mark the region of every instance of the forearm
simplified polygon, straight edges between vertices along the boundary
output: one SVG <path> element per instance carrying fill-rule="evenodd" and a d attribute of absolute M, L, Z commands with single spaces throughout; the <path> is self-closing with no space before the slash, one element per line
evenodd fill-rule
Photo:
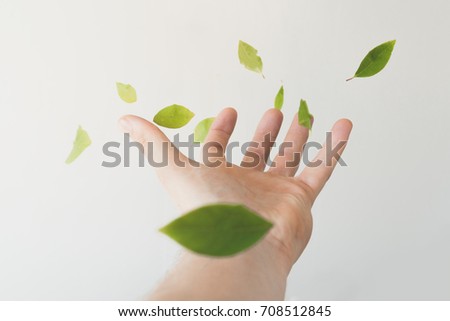
<path fill-rule="evenodd" d="M 185 252 L 178 263 L 157 288 L 150 298 L 152 300 L 284 300 L 286 281 L 289 270 L 277 249 L 264 240 L 252 248 L 245 252 L 232 257 L 220 258 L 207 257 Z"/>

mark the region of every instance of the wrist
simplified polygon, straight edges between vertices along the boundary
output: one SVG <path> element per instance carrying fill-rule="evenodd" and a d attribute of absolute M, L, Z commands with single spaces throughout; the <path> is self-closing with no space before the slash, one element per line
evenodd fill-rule
<path fill-rule="evenodd" d="M 251 271 L 256 274 L 273 276 L 275 275 L 282 280 L 286 280 L 292 267 L 293 263 L 290 255 L 287 254 L 287 250 L 272 240 L 270 234 L 263 239 L 251 247 L 233 256 L 217 257 L 207 256 L 184 250 L 181 255 L 181 261 L 192 263 L 192 266 L 199 266 L 212 265 L 224 267 L 224 269 L 232 268 L 234 272 L 245 271 Z"/>

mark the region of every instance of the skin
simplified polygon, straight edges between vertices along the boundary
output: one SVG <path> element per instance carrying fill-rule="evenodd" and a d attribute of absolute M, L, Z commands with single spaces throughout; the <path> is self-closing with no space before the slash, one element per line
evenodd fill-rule
<path fill-rule="evenodd" d="M 330 166 L 325 163 L 325 145 L 318 153 L 314 161 L 319 160 L 323 163 L 317 167 L 306 167 L 297 175 L 298 163 L 294 157 L 294 153 L 300 153 L 308 138 L 309 130 L 298 124 L 296 113 L 285 138 L 285 142 L 291 142 L 292 146 L 285 149 L 283 155 L 278 155 L 274 160 L 274 164 L 266 170 L 266 163 L 270 150 L 270 146 L 261 146 L 267 133 L 275 141 L 283 120 L 283 114 L 278 109 L 269 109 L 263 116 L 254 134 L 253 141 L 258 143 L 258 147 L 250 147 L 240 166 L 227 163 L 223 152 L 236 125 L 237 113 L 233 108 L 226 108 L 219 113 L 211 127 L 204 143 L 213 149 L 215 156 L 208 159 L 210 163 L 219 162 L 220 166 L 209 166 L 192 162 L 173 146 L 161 130 L 149 121 L 133 115 L 123 116 L 118 122 L 123 131 L 130 134 L 132 139 L 142 144 L 147 155 L 148 142 L 153 143 L 153 160 L 160 161 L 163 155 L 163 144 L 171 144 L 168 150 L 169 166 L 156 169 L 162 183 L 182 212 L 186 212 L 209 203 L 228 202 L 243 204 L 275 224 L 264 239 L 249 249 L 234 256 L 223 258 L 212 258 L 184 251 L 177 263 L 150 296 L 151 300 L 283 300 L 289 272 L 304 250 L 310 238 L 312 230 L 312 220 L 311 209 L 315 200 L 332 173 L 338 160 L 333 159 Z M 341 119 L 332 126 L 332 148 L 341 145 L 338 154 L 342 154 L 352 128 L 352 123 L 346 119 Z M 255 164 L 255 155 L 259 156 L 259 162 Z M 180 166 L 179 158 L 186 166 Z"/>

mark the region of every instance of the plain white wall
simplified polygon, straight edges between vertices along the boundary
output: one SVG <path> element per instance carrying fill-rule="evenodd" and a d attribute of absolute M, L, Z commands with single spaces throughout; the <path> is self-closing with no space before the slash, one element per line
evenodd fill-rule
<path fill-rule="evenodd" d="M 234 140 L 248 141 L 261 114 L 270 106 L 282 80 L 287 94 L 283 111 L 288 119 L 295 113 L 300 98 L 306 98 L 316 119 L 311 139 L 321 142 L 334 120 L 346 116 L 354 121 L 354 131 L 344 158 L 349 167 L 339 167 L 314 207 L 315 228 L 311 242 L 289 278 L 287 299 L 347 300 L 398 299 L 450 299 L 450 171 L 449 124 L 450 112 L 450 1 L 417 1 L 319 1 L 199 1 L 123 1 L 0 0 L 0 151 L 0 299 L 139 299 L 151 290 L 173 262 L 180 247 L 156 230 L 179 214 L 150 167 L 101 168 L 103 143 L 122 138 L 116 126 L 117 117 L 128 112 L 151 118 L 159 108 L 175 103 L 184 104 L 196 112 L 197 116 L 186 128 L 165 131 L 171 136 L 178 132 L 185 138 L 201 118 L 212 116 L 225 106 L 234 106 L 240 113 Z M 388 67 L 374 78 L 343 81 L 352 75 L 369 49 L 392 38 L 398 42 Z M 237 43 L 240 38 L 254 45 L 263 57 L 266 80 L 244 69 L 237 61 Z M 64 164 L 79 123 L 88 130 L 94 142 L 71 167 Z M 138 90 L 138 103 L 129 106 L 118 99 L 114 81 L 129 82 Z"/>

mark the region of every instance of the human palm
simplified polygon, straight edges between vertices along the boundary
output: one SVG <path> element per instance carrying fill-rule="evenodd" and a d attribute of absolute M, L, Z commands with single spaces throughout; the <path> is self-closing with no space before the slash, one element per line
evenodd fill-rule
<path fill-rule="evenodd" d="M 270 151 L 271 145 L 266 138 L 268 134 L 271 142 L 275 141 L 284 117 L 278 109 L 269 109 L 262 118 L 255 132 L 252 145 L 248 149 L 240 166 L 230 164 L 226 160 L 224 151 L 235 126 L 237 114 L 233 108 L 226 108 L 215 119 L 204 142 L 204 152 L 213 151 L 207 158 L 207 162 L 201 164 L 189 159 L 170 143 L 169 139 L 153 124 L 137 116 L 125 116 L 121 118 L 120 123 L 123 130 L 129 133 L 132 138 L 143 145 L 146 155 L 148 151 L 148 142 L 152 143 L 153 159 L 168 159 L 168 165 L 157 170 L 161 181 L 181 210 L 185 212 L 207 204 L 223 202 L 243 204 L 273 223 L 273 227 L 266 237 L 266 241 L 283 253 L 290 265 L 296 261 L 308 242 L 312 229 L 311 206 L 333 171 L 337 160 L 332 158 L 330 164 L 326 164 L 326 150 L 325 145 L 318 153 L 314 162 L 321 161 L 321 165 L 314 167 L 305 167 L 299 175 L 295 176 L 299 165 L 300 155 L 308 138 L 309 130 L 299 125 L 296 114 L 284 140 L 289 144 L 276 157 L 270 167 L 266 164 Z M 335 123 L 332 129 L 332 148 L 337 148 L 339 156 L 343 151 L 352 127 L 350 120 L 342 119 Z"/>

